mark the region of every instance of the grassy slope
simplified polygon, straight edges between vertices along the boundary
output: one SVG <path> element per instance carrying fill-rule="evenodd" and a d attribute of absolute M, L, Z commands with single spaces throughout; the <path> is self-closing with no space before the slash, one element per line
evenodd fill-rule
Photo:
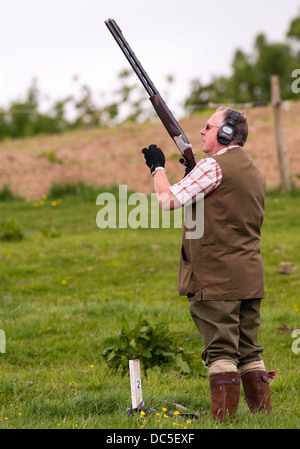
<path fill-rule="evenodd" d="M 6 332 L 6 354 L 0 354 L 0 428 L 138 428 L 142 425 L 149 428 L 174 428 L 184 424 L 188 428 L 215 428 L 216 424 L 206 413 L 202 420 L 189 423 L 163 418 L 162 406 L 175 411 L 170 401 L 174 401 L 196 412 L 209 410 L 210 405 L 207 375 L 204 369 L 196 376 L 179 377 L 177 373 L 160 374 L 154 370 L 143 380 L 144 402 L 162 413 L 159 417 L 149 416 L 145 424 L 140 416 L 127 417 L 125 411 L 131 404 L 129 379 L 109 370 L 101 356 L 107 338 L 119 334 L 123 313 L 132 325 L 140 314 L 154 321 L 167 320 L 171 331 L 193 339 L 202 346 L 189 314 L 187 301 L 177 295 L 177 274 L 181 229 L 98 229 L 95 220 L 98 209 L 94 199 L 66 196 L 58 206 L 52 206 L 48 200 L 44 206 L 33 207 L 31 202 L 11 201 L 0 203 L 1 218 L 13 218 L 25 232 L 25 239 L 20 242 L 0 242 L 0 275 L 1 287 L 0 328 Z M 265 348 L 264 358 L 268 369 L 277 371 L 277 377 L 272 385 L 273 411 L 272 417 L 251 417 L 242 394 L 238 415 L 233 424 L 225 423 L 218 427 L 247 428 L 297 428 L 299 420 L 299 355 L 292 351 L 293 337 L 280 328 L 299 328 L 299 272 L 282 276 L 278 272 L 279 262 L 286 261 L 300 267 L 298 229 L 299 194 L 281 195 L 277 193 L 268 193 L 266 204 L 267 213 L 263 229 L 262 247 L 265 263 L 267 296 L 263 303 L 260 342 Z M 59 230 L 60 236 L 52 237 L 40 229 Z"/>
<path fill-rule="evenodd" d="M 0 189 L 8 183 L 13 193 L 29 200 L 40 198 L 51 186 L 53 182 L 74 182 L 82 180 L 89 184 L 104 186 L 127 184 L 129 189 L 148 194 L 152 191 L 152 183 L 140 149 L 154 143 L 162 148 L 166 156 L 166 167 L 171 184 L 179 181 L 183 174 L 183 167 L 178 164 L 178 150 L 159 120 L 154 123 L 136 124 L 128 123 L 112 128 L 96 128 L 85 130 L 78 130 L 58 135 L 44 136 L 4 141 L 0 142 Z M 264 107 L 246 109 L 249 125 L 249 134 L 245 148 L 246 153 L 253 159 L 264 175 L 269 188 L 278 185 L 280 181 L 275 133 L 274 115 L 272 105 Z M 298 149 L 300 145 L 300 102 L 293 102 L 282 106 L 282 131 L 289 158 L 290 172 L 294 183 L 300 187 L 300 155 Z M 202 138 L 200 132 L 213 111 L 203 110 L 195 115 L 180 120 L 180 124 L 192 143 L 198 159 L 205 156 L 201 151 Z"/>

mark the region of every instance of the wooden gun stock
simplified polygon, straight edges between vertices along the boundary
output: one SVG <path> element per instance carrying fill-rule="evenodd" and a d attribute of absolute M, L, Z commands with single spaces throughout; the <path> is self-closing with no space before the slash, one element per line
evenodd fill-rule
<path fill-rule="evenodd" d="M 171 137 L 179 149 L 185 161 L 185 165 L 192 168 L 196 165 L 196 161 L 192 146 L 190 142 L 176 120 L 169 110 L 166 105 L 158 95 L 153 95 L 150 100 L 157 114 Z"/>

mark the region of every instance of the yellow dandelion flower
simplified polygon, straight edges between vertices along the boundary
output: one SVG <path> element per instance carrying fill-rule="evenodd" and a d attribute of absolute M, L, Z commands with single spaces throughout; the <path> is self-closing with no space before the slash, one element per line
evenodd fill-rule
<path fill-rule="evenodd" d="M 41 206 L 45 205 L 45 201 L 43 200 L 41 200 L 40 203 Z"/>
<path fill-rule="evenodd" d="M 164 414 L 164 418 L 168 418 L 168 415 Z"/>
<path fill-rule="evenodd" d="M 66 285 L 65 284 L 68 282 L 66 280 L 62 280 L 62 284 Z"/>
<path fill-rule="evenodd" d="M 157 416 L 160 416 L 160 413 L 156 413 Z"/>
<path fill-rule="evenodd" d="M 90 365 L 90 368 L 93 368 L 94 366 L 95 365 Z"/>
<path fill-rule="evenodd" d="M 174 414 L 175 415 L 179 415 L 181 413 L 179 411 L 175 411 Z"/>
<path fill-rule="evenodd" d="M 56 206 L 57 204 L 57 202 L 55 200 L 51 202 L 52 207 L 53 206 Z"/>
<path fill-rule="evenodd" d="M 23 414 L 20 412 L 19 415 L 20 416 Z"/>
<path fill-rule="evenodd" d="M 189 424 L 191 422 L 189 420 L 185 420 L 187 421 L 185 422 Z"/>
<path fill-rule="evenodd" d="M 145 416 L 145 412 L 143 411 L 140 412 L 142 416 Z"/>
<path fill-rule="evenodd" d="M 163 407 L 162 409 L 163 411 L 167 411 L 167 408 Z"/>
<path fill-rule="evenodd" d="M 48 197 L 45 193 L 42 197 L 43 200 L 46 200 Z"/>

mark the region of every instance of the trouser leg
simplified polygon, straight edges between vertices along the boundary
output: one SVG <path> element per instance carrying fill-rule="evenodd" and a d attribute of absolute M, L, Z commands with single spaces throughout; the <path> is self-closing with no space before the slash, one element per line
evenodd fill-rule
<path fill-rule="evenodd" d="M 241 377 L 244 392 L 246 401 L 249 408 L 252 413 L 257 412 L 271 412 L 272 408 L 271 403 L 271 393 L 269 385 L 270 374 L 266 371 L 264 363 L 261 356 L 262 347 L 257 344 L 257 335 L 260 323 L 260 300 L 247 300 L 242 301 L 240 313 L 240 342 L 239 347 L 241 355 L 238 366 Z"/>
<path fill-rule="evenodd" d="M 236 364 L 238 368 L 249 362 L 262 360 L 261 354 L 263 351 L 263 347 L 257 344 L 257 336 L 260 324 L 260 306 L 261 300 L 257 299 L 249 299 L 251 300 L 203 301 L 190 301 L 190 313 L 198 329 L 202 339 L 204 347 L 202 358 L 208 367 L 214 362 L 221 359 L 227 359 Z"/>
<path fill-rule="evenodd" d="M 260 321 L 260 300 L 241 300 L 237 301 L 190 301 L 190 312 L 203 340 L 204 348 L 202 357 L 210 372 L 211 408 L 213 417 L 223 421 L 227 415 L 234 416 L 237 410 L 240 396 L 240 375 L 237 371 L 237 367 L 241 367 L 252 361 L 263 364 L 261 354 L 263 347 L 257 344 L 257 337 Z M 248 376 L 243 378 L 246 383 Z"/>
<path fill-rule="evenodd" d="M 260 326 L 260 317 L 261 299 L 249 299 L 240 301 L 239 318 L 239 354 L 238 369 L 240 370 L 242 366 L 250 362 L 257 361 L 255 362 L 262 361 L 262 357 L 261 354 L 264 348 L 261 345 L 257 344 L 258 333 Z"/>
<path fill-rule="evenodd" d="M 232 301 L 230 305 L 220 301 L 209 301 L 205 302 L 190 302 L 190 312 L 203 340 L 204 350 L 201 357 L 209 368 L 209 379 L 212 417 L 217 420 L 223 422 L 227 416 L 234 417 L 238 408 L 240 393 L 240 375 L 237 371 L 237 365 L 239 357 L 238 347 L 239 323 L 238 315 L 239 303 L 233 304 Z"/>
<path fill-rule="evenodd" d="M 221 359 L 227 359 L 238 365 L 240 355 L 239 350 L 239 313 L 240 301 L 190 301 L 190 313 L 193 320 L 198 329 L 203 342 L 204 348 L 202 358 L 206 366 L 210 366 L 214 362 Z"/>

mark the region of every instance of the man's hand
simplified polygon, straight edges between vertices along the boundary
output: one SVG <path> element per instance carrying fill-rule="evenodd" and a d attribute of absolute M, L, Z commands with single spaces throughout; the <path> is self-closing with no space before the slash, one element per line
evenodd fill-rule
<path fill-rule="evenodd" d="M 160 205 L 163 210 L 171 210 L 177 208 L 182 207 L 182 205 L 178 199 L 171 193 L 170 189 L 170 184 L 167 177 L 165 173 L 161 173 L 162 169 L 164 170 L 165 158 L 162 150 L 155 145 L 150 145 L 149 147 L 142 150 L 147 164 L 150 169 L 152 175 L 154 175 L 155 171 L 159 170 L 154 178 L 154 189 L 157 196 L 158 201 Z"/>
<path fill-rule="evenodd" d="M 158 146 L 152 144 L 147 148 L 145 148 L 141 151 L 144 155 L 146 162 L 147 165 L 150 169 L 152 175 L 154 175 L 155 171 L 158 167 L 160 167 L 164 168 L 165 164 L 165 157 L 161 149 L 157 147 Z"/>

